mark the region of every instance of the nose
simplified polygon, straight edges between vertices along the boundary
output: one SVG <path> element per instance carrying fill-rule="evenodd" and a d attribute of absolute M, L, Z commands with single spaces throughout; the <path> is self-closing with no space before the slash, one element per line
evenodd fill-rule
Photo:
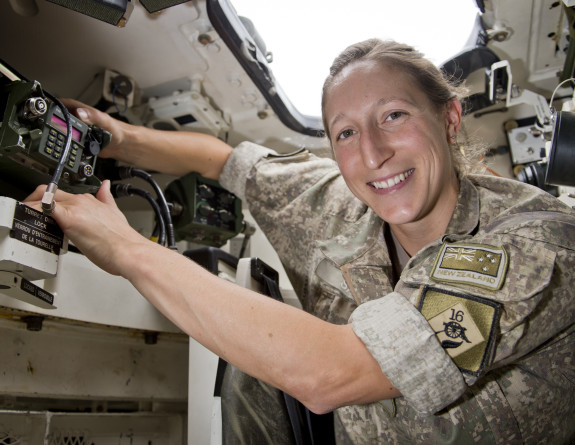
<path fill-rule="evenodd" d="M 384 146 L 383 136 L 381 135 L 381 131 L 376 127 L 372 127 L 361 133 L 360 140 L 360 151 L 364 165 L 370 169 L 378 169 L 390 156 L 389 151 Z"/>

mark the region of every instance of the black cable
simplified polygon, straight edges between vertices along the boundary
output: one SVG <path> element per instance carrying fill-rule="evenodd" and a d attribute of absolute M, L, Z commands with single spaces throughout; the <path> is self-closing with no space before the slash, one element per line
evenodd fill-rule
<path fill-rule="evenodd" d="M 45 92 L 46 96 L 56 104 L 62 112 L 65 120 L 67 133 L 63 152 L 59 160 L 51 180 L 42 198 L 42 209 L 45 214 L 50 215 L 54 209 L 54 196 L 58 188 L 58 184 L 70 151 L 72 138 L 72 127 L 70 115 L 67 109 L 57 98 L 50 94 Z"/>
<path fill-rule="evenodd" d="M 145 171 L 131 167 L 120 167 L 118 171 L 121 179 L 126 179 L 134 177 L 138 177 L 148 182 L 153 188 L 157 196 L 158 203 L 162 212 L 162 214 L 166 229 L 167 241 L 167 247 L 173 250 L 177 250 L 175 239 L 175 235 L 170 210 L 164 194 L 161 188 L 153 178 L 152 175 Z"/>
<path fill-rule="evenodd" d="M 121 94 L 118 94 L 117 91 L 121 88 L 121 84 L 119 84 L 114 87 L 112 94 L 113 104 L 117 111 L 119 115 L 124 115 L 128 108 L 128 97 Z M 124 100 L 124 109 L 122 110 L 121 111 L 116 101 L 116 96 L 121 96 Z"/>
<path fill-rule="evenodd" d="M 158 202 L 163 214 L 168 242 L 168 248 L 176 250 L 176 246 L 174 230 L 170 210 L 162 190 L 157 183 L 149 173 L 143 170 L 137 169 L 132 169 L 132 174 L 136 177 L 146 180 L 153 188 L 156 193 Z"/>
<path fill-rule="evenodd" d="M 152 195 L 147 191 L 138 187 L 134 187 L 129 184 L 116 183 L 111 186 L 112 195 L 116 198 L 131 196 L 139 196 L 145 198 L 151 205 L 156 217 L 156 220 L 159 232 L 157 244 L 164 245 L 166 241 L 166 229 L 164 219 L 160 207 Z"/>

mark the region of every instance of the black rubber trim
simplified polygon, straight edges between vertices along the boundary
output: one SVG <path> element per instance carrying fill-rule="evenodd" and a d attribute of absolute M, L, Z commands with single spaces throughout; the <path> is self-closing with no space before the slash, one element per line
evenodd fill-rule
<path fill-rule="evenodd" d="M 228 0 L 206 0 L 208 17 L 212 25 L 267 101 L 282 123 L 294 131 L 313 137 L 324 137 L 323 125 L 320 117 L 304 115 L 298 111 L 287 97 L 279 85 L 275 82 L 264 56 L 255 43 L 247 49 L 254 58 L 250 62 L 242 50 L 242 44 L 247 41 L 254 42 L 252 38 L 245 28 L 234 9 Z"/>

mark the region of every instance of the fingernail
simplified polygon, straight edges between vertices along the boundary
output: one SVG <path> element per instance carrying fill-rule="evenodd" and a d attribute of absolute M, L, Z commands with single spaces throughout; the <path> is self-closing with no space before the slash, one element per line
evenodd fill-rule
<path fill-rule="evenodd" d="M 89 119 L 88 114 L 85 109 L 79 108 L 76 111 L 77 114 L 79 118 L 83 121 L 87 123 L 89 123 Z"/>

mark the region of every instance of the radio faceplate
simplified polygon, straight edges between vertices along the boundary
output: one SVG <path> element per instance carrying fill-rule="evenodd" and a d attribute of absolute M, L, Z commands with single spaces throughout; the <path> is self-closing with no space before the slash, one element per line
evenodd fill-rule
<path fill-rule="evenodd" d="M 10 192 L 12 197 L 19 199 L 34 190 L 37 185 L 49 183 L 63 155 L 67 135 L 66 118 L 60 107 L 43 92 L 40 84 L 35 81 L 14 80 L 0 83 L 0 110 L 3 114 L 0 130 L 0 175 L 3 188 Z M 72 193 L 95 193 L 102 183 L 94 174 L 96 161 L 99 150 L 110 142 L 112 136 L 101 129 L 86 124 L 74 116 L 69 115 L 72 131 L 71 146 L 63 167 L 59 188 Z"/>

